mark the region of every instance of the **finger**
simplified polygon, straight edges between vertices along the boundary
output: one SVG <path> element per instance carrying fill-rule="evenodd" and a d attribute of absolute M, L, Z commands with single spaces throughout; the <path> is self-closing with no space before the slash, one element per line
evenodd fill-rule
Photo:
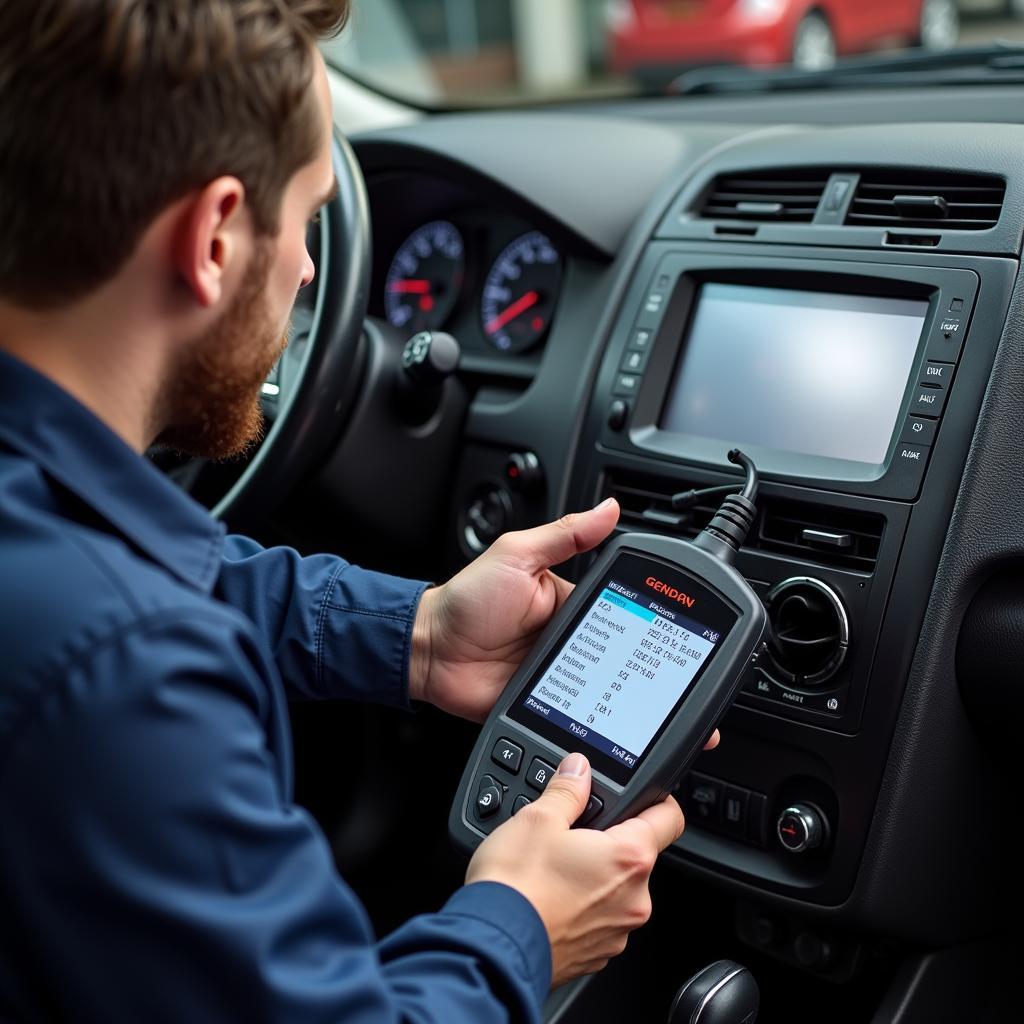
<path fill-rule="evenodd" d="M 586 806 L 591 787 L 591 768 L 586 758 L 581 753 L 574 753 L 566 756 L 560 764 L 557 772 L 536 802 L 540 806 L 554 810 L 560 821 L 564 820 L 566 828 L 570 827 L 582 813 Z"/>
<path fill-rule="evenodd" d="M 556 522 L 531 529 L 504 535 L 505 550 L 515 552 L 531 572 L 559 564 L 598 545 L 612 532 L 619 518 L 619 505 L 614 499 L 607 499 L 595 508 L 585 512 L 568 514 Z"/>
<path fill-rule="evenodd" d="M 720 731 L 716 728 L 704 747 L 704 750 L 713 750 L 718 746 L 721 740 L 721 736 Z"/>
<path fill-rule="evenodd" d="M 664 800 L 643 811 L 635 817 L 619 824 L 608 830 L 609 834 L 618 833 L 622 834 L 631 833 L 635 836 L 639 831 L 653 840 L 659 852 L 663 850 L 682 835 L 685 824 L 685 819 L 677 801 L 668 795 Z"/>

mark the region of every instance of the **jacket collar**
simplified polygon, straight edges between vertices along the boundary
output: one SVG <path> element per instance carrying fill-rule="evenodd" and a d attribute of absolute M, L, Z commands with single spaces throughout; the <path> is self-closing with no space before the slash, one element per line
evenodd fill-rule
<path fill-rule="evenodd" d="M 140 456 L 78 401 L 46 377 L 7 353 L 0 352 L 0 441 L 39 465 L 45 473 L 80 499 L 151 560 L 194 588 L 210 593 L 219 574 L 224 528 L 204 507 L 185 494 L 145 458 Z"/>

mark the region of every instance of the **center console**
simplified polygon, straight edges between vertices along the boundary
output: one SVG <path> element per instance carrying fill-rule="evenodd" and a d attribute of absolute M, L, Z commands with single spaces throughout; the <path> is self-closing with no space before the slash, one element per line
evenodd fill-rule
<path fill-rule="evenodd" d="M 668 218 L 639 261 L 605 349 L 586 416 L 573 500 L 579 508 L 613 495 L 622 507 L 621 529 L 694 537 L 718 504 L 694 505 L 682 500 L 686 491 L 738 481 L 725 455 L 736 444 L 755 460 L 762 477 L 759 517 L 736 563 L 766 604 L 775 635 L 722 729 L 727 737 L 718 750 L 704 754 L 679 791 L 689 826 L 670 854 L 693 871 L 759 894 L 772 893 L 809 907 L 836 907 L 851 898 L 939 555 L 1008 306 L 1017 261 L 948 244 L 887 246 L 886 234 L 841 233 L 850 190 L 844 190 L 841 210 L 821 224 L 827 188 L 811 225 L 776 242 L 733 220 L 735 235 L 683 217 Z M 707 193 L 707 183 L 690 191 L 693 206 Z"/>

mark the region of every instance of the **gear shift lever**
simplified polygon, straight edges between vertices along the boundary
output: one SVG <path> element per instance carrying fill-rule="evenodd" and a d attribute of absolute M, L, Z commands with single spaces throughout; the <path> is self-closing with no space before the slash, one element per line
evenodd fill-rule
<path fill-rule="evenodd" d="M 677 992 L 667 1024 L 755 1024 L 759 1007 L 759 991 L 756 981 L 746 968 L 730 960 L 720 960 L 699 971 Z"/>

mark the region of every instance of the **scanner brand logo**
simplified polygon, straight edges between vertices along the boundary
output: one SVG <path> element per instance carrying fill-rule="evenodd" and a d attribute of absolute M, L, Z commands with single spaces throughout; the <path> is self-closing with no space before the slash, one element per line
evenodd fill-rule
<path fill-rule="evenodd" d="M 676 589 L 652 576 L 646 578 L 645 583 L 656 592 L 671 600 L 675 601 L 688 608 L 692 608 L 696 602 L 696 599 Z"/>

